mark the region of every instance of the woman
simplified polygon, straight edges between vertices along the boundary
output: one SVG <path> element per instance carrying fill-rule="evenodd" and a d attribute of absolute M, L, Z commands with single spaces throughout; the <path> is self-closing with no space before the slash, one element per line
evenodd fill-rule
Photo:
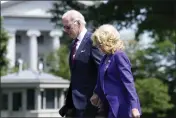
<path fill-rule="evenodd" d="M 134 80 L 132 75 L 130 62 L 127 56 L 123 50 L 124 48 L 123 42 L 120 39 L 120 35 L 116 29 L 112 25 L 106 24 L 101 26 L 93 33 L 92 38 L 94 45 L 96 45 L 105 55 L 102 60 L 99 69 L 99 76 L 98 78 L 96 87 L 94 91 L 94 95 L 92 96 L 90 100 L 93 105 L 100 107 L 103 105 L 99 103 L 103 103 L 104 108 L 107 109 L 108 107 L 107 115 L 108 113 L 108 118 L 139 118 L 141 114 L 139 99 L 135 89 Z M 102 102 L 97 102 L 100 101 Z"/>

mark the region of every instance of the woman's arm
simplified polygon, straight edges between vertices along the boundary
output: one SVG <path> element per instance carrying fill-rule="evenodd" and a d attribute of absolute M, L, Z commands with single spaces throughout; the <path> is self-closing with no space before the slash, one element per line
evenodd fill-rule
<path fill-rule="evenodd" d="M 127 56 L 124 52 L 120 51 L 116 53 L 115 54 L 115 58 L 116 64 L 120 73 L 120 78 L 126 89 L 128 93 L 128 98 L 130 102 L 132 109 L 134 108 L 138 108 L 138 98 L 135 87 L 134 82 L 133 76 L 131 70 L 131 65 L 129 60 Z"/>

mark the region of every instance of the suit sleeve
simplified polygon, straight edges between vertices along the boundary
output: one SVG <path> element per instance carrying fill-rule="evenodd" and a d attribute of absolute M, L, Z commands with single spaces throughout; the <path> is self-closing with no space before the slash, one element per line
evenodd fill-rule
<path fill-rule="evenodd" d="M 103 53 L 101 53 L 99 49 L 93 46 L 92 47 L 92 56 L 97 68 L 97 74 L 98 72 L 97 76 L 98 74 L 97 78 L 97 82 L 94 90 L 95 93 L 100 93 L 98 91 L 100 90 L 99 83 L 99 67 L 103 57 Z"/>
<path fill-rule="evenodd" d="M 97 82 L 95 87 L 94 92 L 95 93 L 99 95 L 100 94 L 102 94 L 102 91 L 100 85 L 100 71 L 99 72 L 98 70 L 98 74 Z M 105 57 L 105 55 L 101 60 L 99 65 L 99 69 L 98 67 L 99 71 L 100 69 L 100 67 L 104 61 Z"/>
<path fill-rule="evenodd" d="M 93 46 L 92 47 L 92 56 L 95 63 L 97 67 L 98 68 L 100 64 L 102 58 L 104 54 L 101 52 L 100 51 L 97 47 Z"/>
<path fill-rule="evenodd" d="M 99 72 L 98 71 L 98 76 L 96 85 L 94 91 L 94 93 L 99 94 L 101 89 L 100 88 L 99 76 Z"/>
<path fill-rule="evenodd" d="M 120 52 L 120 53 L 115 54 L 115 60 L 119 71 L 120 77 L 120 78 L 126 89 L 128 93 L 128 98 L 130 102 L 132 108 L 138 108 L 137 105 L 137 101 L 138 99 L 135 87 L 134 82 L 133 76 L 131 70 L 131 65 L 129 60 L 127 56 L 124 52 Z"/>
<path fill-rule="evenodd" d="M 97 93 L 102 93 L 100 92 L 101 88 L 100 90 L 99 77 L 99 68 L 100 64 L 102 61 L 104 54 L 96 47 L 92 45 L 92 53 L 91 51 L 92 55 L 92 56 L 98 70 L 97 73 L 98 71 L 97 81 L 96 85 L 94 89 L 94 91 L 97 95 Z"/>
<path fill-rule="evenodd" d="M 65 105 L 69 108 L 73 108 L 72 96 L 72 92 L 71 87 L 72 89 L 71 82 L 66 96 Z"/>
<path fill-rule="evenodd" d="M 95 87 L 94 92 L 95 93 L 97 94 L 101 92 L 100 91 L 99 80 L 97 78 L 97 83 Z"/>
<path fill-rule="evenodd" d="M 68 108 L 72 108 L 73 107 L 72 96 L 72 88 L 71 83 L 70 81 L 70 86 L 69 87 L 66 95 L 65 104 Z M 71 49 L 74 41 L 72 41 L 72 42 L 68 47 L 70 51 L 71 54 Z M 70 54 L 69 56 L 69 61 L 68 59 L 69 63 L 70 63 Z M 70 66 L 71 64 L 68 65 Z M 70 71 L 71 73 L 71 70 Z"/>

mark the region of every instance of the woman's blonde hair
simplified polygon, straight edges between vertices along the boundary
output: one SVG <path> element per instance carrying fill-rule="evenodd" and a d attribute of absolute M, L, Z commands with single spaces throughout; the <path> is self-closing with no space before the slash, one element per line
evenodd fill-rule
<path fill-rule="evenodd" d="M 99 45 L 103 46 L 103 48 L 105 52 L 105 53 L 109 54 L 113 54 L 116 50 L 123 50 L 125 48 L 123 43 L 120 39 L 120 35 L 119 33 L 113 25 L 107 24 L 105 24 L 101 26 L 97 29 L 96 30 L 93 34 L 92 36 L 93 44 L 94 45 Z"/>

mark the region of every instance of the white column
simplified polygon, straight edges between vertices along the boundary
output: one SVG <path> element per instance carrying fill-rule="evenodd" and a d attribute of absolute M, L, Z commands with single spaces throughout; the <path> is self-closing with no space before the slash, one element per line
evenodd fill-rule
<path fill-rule="evenodd" d="M 52 36 L 52 47 L 53 51 L 54 51 L 60 47 L 60 39 L 59 38 L 62 34 L 62 32 L 58 30 L 52 30 L 50 33 L 51 38 Z"/>
<path fill-rule="evenodd" d="M 30 37 L 29 42 L 29 65 L 30 69 L 37 71 L 35 70 L 37 70 L 38 56 L 38 48 L 37 37 L 40 36 L 41 32 L 40 34 L 40 31 L 36 30 L 29 30 L 28 32 L 27 30 L 27 35 Z"/>
<path fill-rule="evenodd" d="M 43 98 L 43 109 L 46 109 L 46 89 L 44 89 Z"/>
<path fill-rule="evenodd" d="M 16 41 L 15 37 L 16 31 L 15 29 L 7 29 L 8 34 L 9 38 L 7 48 L 7 57 L 9 60 L 9 67 L 11 68 L 15 66 L 15 62 L 16 52 Z"/>
<path fill-rule="evenodd" d="M 35 92 L 35 99 L 36 97 L 35 101 L 36 99 L 35 104 L 36 105 L 35 108 L 36 110 L 40 110 L 41 108 L 41 98 L 40 89 L 38 87 Z"/>
<path fill-rule="evenodd" d="M 60 92 L 59 104 L 59 108 L 61 108 L 64 104 L 65 98 L 64 94 L 64 90 L 62 89 Z"/>

